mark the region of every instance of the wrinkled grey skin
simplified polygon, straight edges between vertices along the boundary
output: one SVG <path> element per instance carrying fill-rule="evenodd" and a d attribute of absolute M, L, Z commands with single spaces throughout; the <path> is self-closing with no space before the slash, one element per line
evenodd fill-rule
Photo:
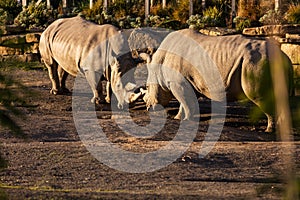
<path fill-rule="evenodd" d="M 198 106 L 190 104 L 188 96 L 190 92 L 185 89 L 183 79 L 188 80 L 195 90 L 213 100 L 217 101 L 221 101 L 219 93 L 217 89 L 213 93 L 208 90 L 213 86 L 206 84 L 206 78 L 211 76 L 210 71 L 212 67 L 207 64 L 210 58 L 217 67 L 220 73 L 228 101 L 248 99 L 254 103 L 264 112 L 267 117 L 268 121 L 266 132 L 272 132 L 274 127 L 274 93 L 271 72 L 270 61 L 281 62 L 282 68 L 285 75 L 289 91 L 292 91 L 292 67 L 291 62 L 287 56 L 283 53 L 277 45 L 267 41 L 244 37 L 240 35 L 228 36 L 220 36 L 216 37 L 203 35 L 192 30 L 187 29 L 170 33 L 164 40 L 158 49 L 154 54 L 151 63 L 148 56 L 148 72 L 147 89 L 144 98 L 147 108 L 159 104 L 166 105 L 173 96 L 179 101 L 180 105 L 179 112 L 174 119 L 181 119 L 185 113 L 184 119 L 190 119 L 193 115 L 193 106 Z M 184 58 L 171 52 L 181 51 L 192 56 L 198 60 L 199 66 L 205 73 L 201 73 Z M 194 51 L 192 46 L 185 46 L 184 42 L 184 38 L 192 39 L 204 49 L 206 55 L 204 56 Z M 277 52 L 279 57 L 273 58 L 271 52 Z M 173 69 L 177 73 L 172 72 Z"/>
<path fill-rule="evenodd" d="M 121 85 L 121 75 L 135 67 L 137 63 L 133 59 L 131 55 L 127 40 L 116 27 L 109 25 L 97 25 L 87 21 L 78 16 L 72 18 L 60 19 L 54 22 L 42 33 L 40 41 L 39 48 L 42 60 L 47 67 L 49 72 L 49 76 L 52 82 L 51 94 L 57 94 L 66 91 L 65 83 L 68 73 L 76 77 L 79 71 L 84 74 L 93 92 L 92 102 L 100 103 L 100 101 L 104 101 L 101 84 L 101 74 L 107 81 L 107 91 L 106 102 L 110 102 L 111 90 L 116 96 L 119 101 L 118 107 L 122 107 L 125 102 L 129 102 L 130 91 L 127 91 L 123 83 Z"/>

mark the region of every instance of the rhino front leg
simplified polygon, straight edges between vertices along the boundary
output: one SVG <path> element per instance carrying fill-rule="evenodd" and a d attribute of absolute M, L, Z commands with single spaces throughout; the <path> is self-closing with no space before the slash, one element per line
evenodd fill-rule
<path fill-rule="evenodd" d="M 103 98 L 102 88 L 100 91 L 100 95 L 97 89 L 100 87 L 97 87 L 100 80 L 101 76 L 99 72 L 91 71 L 85 71 L 85 75 L 88 82 L 90 86 L 93 93 L 93 98 L 91 100 L 92 103 L 100 104 Z"/>
<path fill-rule="evenodd" d="M 62 93 L 67 93 L 67 94 L 71 92 L 66 88 L 66 80 L 68 76 L 68 73 L 60 66 L 58 66 L 58 74 L 60 82 L 60 86 Z"/>
<path fill-rule="evenodd" d="M 182 117 L 182 113 L 184 110 L 184 116 L 183 120 L 189 120 L 193 117 L 194 113 L 194 106 L 196 106 L 194 101 L 193 100 L 193 91 L 191 91 L 191 88 L 187 86 L 183 83 L 184 84 L 180 83 L 170 82 L 169 85 L 171 91 L 176 99 L 179 101 L 180 105 L 179 111 L 177 115 L 176 114 L 175 119 L 181 119 Z"/>
<path fill-rule="evenodd" d="M 51 94 L 59 94 L 60 90 L 60 86 L 58 72 L 58 65 L 55 61 L 52 65 L 50 65 L 46 63 L 45 64 L 48 69 L 49 77 L 52 83 L 52 87 L 50 91 Z"/>
<path fill-rule="evenodd" d="M 110 81 L 107 81 L 106 88 L 106 95 L 105 100 L 108 104 L 109 103 L 111 102 L 111 98 L 112 92 L 111 85 Z"/>
<path fill-rule="evenodd" d="M 275 124 L 273 116 L 272 116 L 268 114 L 266 114 L 268 122 L 267 127 L 265 131 L 265 132 L 269 133 L 274 132 L 275 126 Z"/>

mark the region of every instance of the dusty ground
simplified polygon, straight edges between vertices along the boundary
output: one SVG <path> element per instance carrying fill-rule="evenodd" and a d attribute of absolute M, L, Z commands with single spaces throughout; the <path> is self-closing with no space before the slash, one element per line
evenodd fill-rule
<path fill-rule="evenodd" d="M 201 118 L 197 134 L 191 147 L 173 163 L 157 171 L 145 173 L 126 173 L 111 168 L 103 164 L 91 155 L 77 134 L 72 115 L 72 96 L 59 95 L 53 96 L 49 94 L 50 82 L 48 78 L 47 71 L 37 70 L 24 71 L 16 70 L 4 72 L 10 74 L 32 90 L 35 95 L 29 95 L 23 105 L 19 105 L 19 109 L 26 114 L 26 119 L 17 121 L 24 131 L 26 139 L 13 137 L 8 129 L 0 128 L 1 153 L 7 161 L 7 168 L 0 170 L 0 196 L 6 196 L 11 199 L 152 199 L 282 199 L 286 190 L 286 183 L 284 174 L 288 171 L 286 162 L 291 148 L 290 143 L 281 143 L 275 133 L 267 134 L 262 131 L 266 128 L 266 121 L 263 117 L 256 125 L 249 122 L 248 114 L 252 105 L 241 106 L 240 104 L 232 103 L 227 106 L 227 115 L 224 128 L 219 140 L 210 153 L 203 158 L 198 158 L 198 153 L 207 129 L 210 117 L 209 108 L 210 103 L 207 99 L 200 102 Z M 168 119 L 165 128 L 150 139 L 137 139 L 124 134 L 113 121 L 107 104 L 97 109 L 97 116 L 100 124 L 110 141 L 129 151 L 138 152 L 152 151 L 166 145 L 176 134 L 179 124 L 176 120 Z M 149 118 L 144 106 L 140 101 L 131 110 L 131 115 L 140 126 L 149 123 Z M 297 141 L 292 146 L 297 175 L 300 176 L 300 153 L 299 130 L 294 128 L 294 136 Z M 174 115 L 177 103 L 173 102 L 169 108 L 169 115 Z M 67 87 L 72 88 L 74 79 L 69 78 Z"/>

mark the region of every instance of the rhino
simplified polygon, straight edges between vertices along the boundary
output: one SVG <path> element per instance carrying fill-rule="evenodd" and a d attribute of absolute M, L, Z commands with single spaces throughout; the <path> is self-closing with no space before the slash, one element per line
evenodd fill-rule
<path fill-rule="evenodd" d="M 78 15 L 77 17 L 61 19 L 55 21 L 43 32 L 40 39 L 39 48 L 41 59 L 48 69 L 50 79 L 52 83 L 52 88 L 49 93 L 58 94 L 67 91 L 65 84 L 68 74 L 76 77 L 79 73 L 84 74 L 93 92 L 93 97 L 90 102 L 100 103 L 105 101 L 109 103 L 110 101 L 111 90 L 116 95 L 118 102 L 118 107 L 123 107 L 124 102 L 130 103 L 131 95 L 135 95 L 131 91 L 135 86 L 133 83 L 123 84 L 121 80 L 121 76 L 135 67 L 137 63 L 132 56 L 128 44 L 127 38 L 117 28 L 112 25 L 97 25 L 91 22 L 85 20 Z M 107 80 L 107 95 L 105 100 L 102 91 L 101 76 Z"/>
<path fill-rule="evenodd" d="M 128 42 L 131 50 L 134 56 L 138 56 L 140 53 L 145 52 L 151 55 L 155 52 L 163 40 L 171 31 L 167 29 L 159 28 L 154 28 L 146 27 L 144 28 L 136 28 L 132 30 L 130 30 L 130 34 L 128 38 Z"/>
<path fill-rule="evenodd" d="M 292 92 L 292 78 L 293 71 L 290 59 L 281 51 L 279 46 L 267 40 L 250 38 L 241 35 L 221 36 L 207 36 L 190 29 L 186 29 L 170 33 L 163 41 L 158 49 L 151 58 L 143 53 L 143 57 L 148 60 L 147 68 L 148 70 L 147 89 L 141 91 L 145 94 L 143 98 L 148 109 L 156 104 L 167 105 L 170 100 L 174 97 L 179 101 L 180 105 L 178 113 L 174 118 L 187 120 L 191 119 L 195 113 L 193 108 L 198 105 L 193 104 L 189 99 L 192 92 L 203 95 L 215 101 L 233 101 L 247 99 L 251 101 L 255 104 L 263 111 L 267 118 L 268 122 L 265 132 L 270 132 L 274 131 L 274 94 L 272 77 L 271 72 L 271 62 L 281 62 L 282 68 L 285 75 L 288 87 L 288 91 Z M 217 69 L 219 76 L 212 76 L 213 66 Z M 193 91 L 187 91 L 186 82 L 192 86 Z M 278 53 L 279 57 L 274 58 L 272 51 Z M 220 94 L 224 92 L 224 97 Z"/>

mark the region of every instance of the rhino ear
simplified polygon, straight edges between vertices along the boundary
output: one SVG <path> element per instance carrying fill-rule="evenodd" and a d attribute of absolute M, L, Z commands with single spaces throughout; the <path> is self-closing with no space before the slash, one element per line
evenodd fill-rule
<path fill-rule="evenodd" d="M 136 86 L 136 84 L 130 82 L 126 84 L 125 89 L 128 91 L 133 90 Z"/>

